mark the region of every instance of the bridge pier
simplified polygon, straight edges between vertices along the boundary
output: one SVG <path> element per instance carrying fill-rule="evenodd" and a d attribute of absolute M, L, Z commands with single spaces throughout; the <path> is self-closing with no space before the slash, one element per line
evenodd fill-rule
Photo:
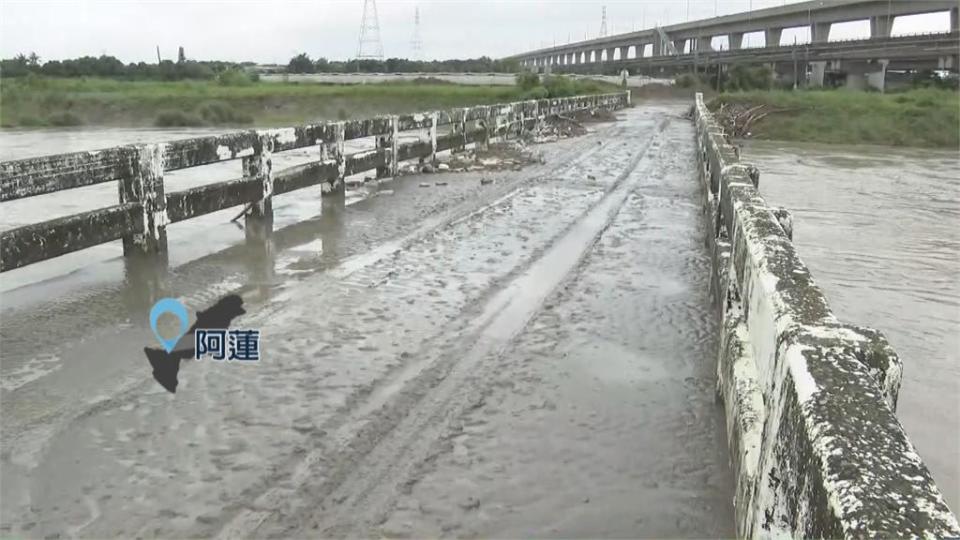
<path fill-rule="evenodd" d="M 883 16 L 870 17 L 870 38 L 889 38 L 891 35 L 891 30 L 893 21 L 893 17 Z"/>
<path fill-rule="evenodd" d="M 775 46 L 779 46 L 781 41 L 782 34 L 783 28 L 770 28 L 765 30 L 765 46 L 768 47 Z"/>
<path fill-rule="evenodd" d="M 728 34 L 729 46 L 731 50 L 738 50 L 742 48 L 742 45 L 744 34 L 743 32 L 736 32 Z"/>
<path fill-rule="evenodd" d="M 823 87 L 824 83 L 827 63 L 826 61 L 818 61 L 814 62 L 810 62 L 809 65 L 811 69 L 811 73 L 809 75 L 807 83 L 809 87 Z"/>
<path fill-rule="evenodd" d="M 811 25 L 811 43 L 824 43 L 828 41 L 830 31 L 832 24 L 830 23 L 815 23 Z"/>

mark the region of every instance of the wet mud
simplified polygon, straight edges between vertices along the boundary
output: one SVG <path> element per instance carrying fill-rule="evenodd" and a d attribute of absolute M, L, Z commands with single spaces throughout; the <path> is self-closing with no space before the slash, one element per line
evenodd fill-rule
<path fill-rule="evenodd" d="M 442 174 L 450 183 L 424 189 L 415 175 L 374 186 L 354 204 L 333 207 L 300 195 L 275 201 L 275 224 L 262 242 L 203 217 L 184 236 L 199 234 L 204 223 L 212 231 L 207 248 L 189 242 L 162 270 L 148 277 L 111 257 L 41 282 L 3 292 L 2 491 L 0 534 L 34 537 L 363 536 L 728 536 L 732 531 L 731 492 L 721 411 L 712 398 L 716 331 L 707 300 L 708 267 L 696 203 L 692 130 L 678 105 L 626 110 L 615 123 L 590 125 L 590 135 L 541 146 L 544 161 L 519 171 Z M 152 382 L 141 348 L 153 342 L 145 323 L 151 287 L 196 309 L 231 291 L 243 295 L 248 312 L 234 324 L 262 330 L 262 361 L 252 367 L 199 362 L 183 367 L 175 397 Z"/>

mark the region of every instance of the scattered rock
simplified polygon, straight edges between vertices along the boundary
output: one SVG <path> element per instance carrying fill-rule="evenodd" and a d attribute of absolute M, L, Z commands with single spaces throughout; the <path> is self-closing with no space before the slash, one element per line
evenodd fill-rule
<path fill-rule="evenodd" d="M 472 497 L 468 497 L 466 501 L 460 503 L 459 506 L 464 510 L 475 510 L 479 508 L 480 502 L 478 498 Z"/>
<path fill-rule="evenodd" d="M 590 180 L 596 180 L 596 177 L 593 175 L 589 175 L 586 177 Z"/>
<path fill-rule="evenodd" d="M 437 170 L 442 171 L 448 171 L 450 170 L 450 166 L 445 163 L 441 163 L 437 166 Z"/>
<path fill-rule="evenodd" d="M 483 185 L 486 185 L 491 184 L 494 182 L 493 179 L 489 178 L 481 178 L 480 182 L 482 186 Z"/>
<path fill-rule="evenodd" d="M 444 181 L 439 181 L 435 182 L 435 185 L 440 186 L 444 186 L 448 185 L 448 182 Z"/>
<path fill-rule="evenodd" d="M 435 170 L 432 164 L 425 164 L 421 169 L 422 174 L 423 173 L 433 173 Z"/>
<path fill-rule="evenodd" d="M 419 182 L 419 187 L 423 188 L 426 187 L 430 187 L 430 184 L 426 182 L 421 182 L 420 184 Z"/>

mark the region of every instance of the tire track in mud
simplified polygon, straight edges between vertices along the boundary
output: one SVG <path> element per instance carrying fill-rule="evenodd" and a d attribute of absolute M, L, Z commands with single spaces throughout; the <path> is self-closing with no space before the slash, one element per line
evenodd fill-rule
<path fill-rule="evenodd" d="M 181 392 L 175 400 L 157 390 L 148 373 L 111 395 L 98 394 L 47 426 L 54 432 L 30 444 L 37 459 L 23 477 L 24 504 L 31 508 L 20 513 L 20 502 L 3 509 L 23 518 L 2 520 L 10 526 L 31 525 L 31 534 L 67 534 L 90 536 L 197 536 L 215 533 L 232 514 L 247 507 L 280 479 L 288 485 L 291 463 L 302 462 L 302 449 L 317 447 L 322 431 L 338 425 L 347 412 L 375 386 L 375 382 L 359 386 L 344 402 L 331 399 L 324 392 L 350 381 L 326 381 L 312 369 L 337 350 L 319 351 L 300 362 L 284 362 L 275 369 L 266 362 L 261 365 L 267 376 L 250 382 L 232 371 L 191 364 L 186 377 L 191 393 Z M 388 313 L 369 298 L 384 294 L 393 299 L 425 295 L 423 287 L 409 286 L 409 276 L 384 280 L 398 256 L 411 253 L 408 263 L 412 269 L 430 263 L 428 255 L 411 256 L 426 239 L 512 203 L 520 187 L 544 185 L 604 148 L 589 137 L 568 143 L 585 149 L 580 152 L 564 152 L 530 175 L 482 189 L 479 198 L 445 207 L 399 239 L 390 241 L 372 257 L 364 254 L 348 259 L 335 269 L 292 284 L 329 287 L 330 299 L 344 305 L 365 296 L 365 313 L 353 337 L 390 325 Z M 380 356 L 380 364 L 396 363 L 399 352 L 379 352 L 353 348 L 345 365 L 361 356 Z M 98 513 L 91 514 L 85 500 L 103 500 L 112 494 L 114 499 Z M 252 313 L 244 324 L 269 320 L 278 313 L 265 308 L 262 313 Z M 58 477 L 58 473 L 71 471 L 74 455 L 80 458 L 87 473 Z M 599 137 L 617 136 L 623 129 L 615 123 L 598 128 Z M 314 334 L 318 319 L 309 312 L 301 328 L 305 334 Z M 301 356 L 294 342 L 271 358 Z M 49 486 L 61 484 L 51 496 L 35 489 L 36 482 Z M 289 392 L 300 392 L 297 400 L 315 403 L 315 408 L 297 406 Z M 123 497 L 124 486 L 134 490 L 151 486 L 149 491 Z M 351 310 L 337 305 L 337 315 L 355 317 Z M 434 331 L 442 328 L 445 317 L 435 317 Z M 555 203 L 553 212 L 561 217 L 564 210 Z M 260 458 L 268 463 L 264 468 L 254 466 Z M 280 391 L 289 393 L 280 400 L 274 395 Z M 315 420 L 308 414 L 321 409 Z M 331 340 L 344 344 L 343 336 Z M 422 316 L 427 307 L 415 309 Z M 259 406 L 262 410 L 243 414 Z M 559 191 L 552 199 L 560 202 Z M 73 491 L 84 495 L 74 499 Z M 291 377 L 302 375 L 302 382 Z"/>
<path fill-rule="evenodd" d="M 670 120 L 660 120 L 655 130 L 631 159 L 620 164 L 613 182 L 605 187 L 602 197 L 586 207 L 525 266 L 495 287 L 489 287 L 481 307 L 459 318 L 461 325 L 449 324 L 445 331 L 425 341 L 419 351 L 429 353 L 403 367 L 359 405 L 329 437 L 330 444 L 311 453 L 295 475 L 294 488 L 275 493 L 274 502 L 283 497 L 288 504 L 274 511 L 263 510 L 244 513 L 221 530 L 219 537 L 311 535 L 334 536 L 368 536 L 370 527 L 383 520 L 392 501 L 422 462 L 429 460 L 436 442 L 453 418 L 476 403 L 484 386 L 483 367 L 500 353 L 538 310 L 542 302 L 578 263 L 613 220 L 622 205 L 643 178 L 641 163 L 650 164 L 649 149 L 659 147 L 658 136 Z M 610 173 L 608 162 L 595 164 Z"/>

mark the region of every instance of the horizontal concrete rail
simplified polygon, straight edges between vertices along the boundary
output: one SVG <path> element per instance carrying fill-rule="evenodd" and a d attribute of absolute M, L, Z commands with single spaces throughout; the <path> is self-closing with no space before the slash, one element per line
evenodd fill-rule
<path fill-rule="evenodd" d="M 718 390 L 725 404 L 731 461 L 736 477 L 735 511 L 738 535 L 745 537 L 835 537 L 858 538 L 957 537 L 960 526 L 894 414 L 903 364 L 880 332 L 839 322 L 791 243 L 792 221 L 786 211 L 768 206 L 758 191 L 759 176 L 755 168 L 742 163 L 698 93 L 694 109 L 705 210 L 709 224 L 707 242 L 712 254 L 712 292 L 723 325 L 718 357 Z"/>
<path fill-rule="evenodd" d="M 150 145 L 131 145 L 100 150 L 0 162 L 0 202 L 34 196 L 106 182 L 118 181 L 120 196 L 119 205 L 0 232 L 0 272 L 6 271 L 123 237 L 125 254 L 165 250 L 166 225 L 243 204 L 250 204 L 253 215 L 268 213 L 270 197 L 321 183 L 324 193 L 342 193 L 345 177 L 375 169 L 380 177 L 396 175 L 398 162 L 413 159 L 434 159 L 435 153 L 514 134 L 552 115 L 594 109 L 617 109 L 629 105 L 629 93 L 619 93 L 527 101 L 368 119 L 324 123 L 280 129 L 250 130 Z M 163 172 L 241 159 L 243 177 L 168 194 L 163 189 Z M 271 154 L 310 147 L 326 150 L 327 158 L 273 172 Z M 344 140 L 376 137 L 376 149 L 344 156 Z M 398 133 L 413 130 L 429 130 L 429 139 L 400 144 Z M 447 134 L 438 135 L 437 127 L 452 126 Z"/>

